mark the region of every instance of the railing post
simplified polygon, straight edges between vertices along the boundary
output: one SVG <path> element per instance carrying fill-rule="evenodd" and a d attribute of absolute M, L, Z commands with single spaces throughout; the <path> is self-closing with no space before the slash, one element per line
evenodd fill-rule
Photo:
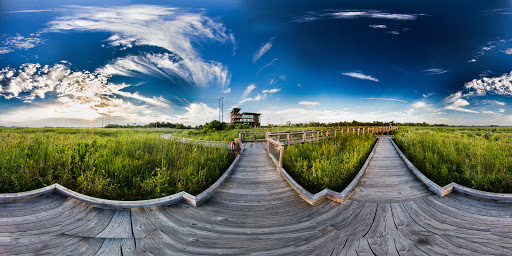
<path fill-rule="evenodd" d="M 287 144 L 289 147 L 290 143 L 290 135 L 288 132 L 287 137 Z"/>
<path fill-rule="evenodd" d="M 280 146 L 280 152 L 279 161 L 279 165 L 282 169 L 283 165 L 284 149 L 284 146 Z"/>
<path fill-rule="evenodd" d="M 241 151 L 241 143 L 240 139 L 236 139 L 235 137 L 235 155 L 238 156 L 240 155 Z"/>
<path fill-rule="evenodd" d="M 358 135 L 360 135 L 360 127 L 358 127 L 357 132 Z"/>
<path fill-rule="evenodd" d="M 306 138 L 306 132 L 303 132 L 302 136 L 303 138 L 303 144 L 305 144 L 307 136 Z"/>
<path fill-rule="evenodd" d="M 243 141 L 243 133 L 239 133 L 239 140 L 242 141 Z"/>
<path fill-rule="evenodd" d="M 256 133 L 253 133 L 255 142 L 256 142 L 257 138 L 256 137 Z"/>

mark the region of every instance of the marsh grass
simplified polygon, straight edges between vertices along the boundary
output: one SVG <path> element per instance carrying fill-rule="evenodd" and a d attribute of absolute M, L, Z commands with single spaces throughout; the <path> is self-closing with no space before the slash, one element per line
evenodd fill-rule
<path fill-rule="evenodd" d="M 216 181 L 229 166 L 234 159 L 234 155 L 226 149 L 215 148 L 199 145 L 189 144 L 163 139 L 159 135 L 166 132 L 161 130 L 113 129 L 69 129 L 23 128 L 0 128 L 0 193 L 7 193 L 27 191 L 58 183 L 72 190 L 88 195 L 107 199 L 126 200 L 136 200 L 156 198 L 182 191 L 186 191 L 192 194 L 198 194 Z"/>
<path fill-rule="evenodd" d="M 485 191 L 503 193 L 512 193 L 512 129 L 508 128 L 401 128 L 399 133 L 394 137 L 395 141 L 410 161 L 424 174 L 439 185 L 443 186 L 453 182 L 469 187 Z"/>
<path fill-rule="evenodd" d="M 284 161 L 284 169 L 300 184 L 309 191 L 313 193 L 317 193 L 325 188 L 340 192 L 351 182 L 363 165 L 372 150 L 376 140 L 376 136 L 369 134 L 364 135 L 352 135 L 338 136 L 334 139 L 312 143 L 300 144 L 295 144 L 285 148 Z"/>

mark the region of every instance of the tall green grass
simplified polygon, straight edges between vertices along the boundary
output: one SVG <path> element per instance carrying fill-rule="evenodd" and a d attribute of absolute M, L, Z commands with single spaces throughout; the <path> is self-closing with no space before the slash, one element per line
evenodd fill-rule
<path fill-rule="evenodd" d="M 101 198 L 123 200 L 135 200 L 155 198 L 172 194 L 183 190 L 193 194 L 199 193 L 215 182 L 229 166 L 234 159 L 234 155 L 226 149 L 220 149 L 199 145 L 189 144 L 163 139 L 159 135 L 165 132 L 161 130 L 109 129 L 65 129 L 1 128 L 0 133 L 0 193 L 18 192 L 31 190 L 57 183 L 81 193 Z"/>
<path fill-rule="evenodd" d="M 504 193 L 512 193 L 512 129 L 507 128 L 401 128 L 399 133 L 395 137 L 395 141 L 410 161 L 424 174 L 432 180 L 442 186 L 455 182 L 468 187 L 486 191 Z"/>
<path fill-rule="evenodd" d="M 300 184 L 310 192 L 316 193 L 326 188 L 336 191 L 342 191 L 353 179 L 363 165 L 372 150 L 376 140 L 375 136 L 370 134 L 364 135 L 352 135 L 338 136 L 334 139 L 312 143 L 300 144 L 295 144 L 285 148 L 284 159 L 283 165 L 285 170 Z"/>

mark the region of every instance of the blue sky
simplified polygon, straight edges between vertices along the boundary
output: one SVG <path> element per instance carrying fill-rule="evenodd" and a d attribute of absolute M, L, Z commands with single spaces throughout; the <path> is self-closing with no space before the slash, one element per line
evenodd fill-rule
<path fill-rule="evenodd" d="M 224 120 L 228 120 L 231 107 L 241 107 L 243 111 L 262 113 L 263 124 L 290 122 L 382 121 L 421 122 L 472 125 L 512 125 L 512 3 L 508 1 L 418 1 L 119 1 L 107 5 L 102 1 L 50 1 L 5 0 L 0 3 L 0 126 L 101 126 L 102 120 L 120 124 L 162 121 L 195 125 L 218 118 L 218 99 L 224 97 Z"/>

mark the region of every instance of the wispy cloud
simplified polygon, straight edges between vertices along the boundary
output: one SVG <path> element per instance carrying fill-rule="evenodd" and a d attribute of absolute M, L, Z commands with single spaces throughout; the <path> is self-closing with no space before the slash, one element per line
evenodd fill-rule
<path fill-rule="evenodd" d="M 323 19 L 378 19 L 400 21 L 412 21 L 417 19 L 421 14 L 415 14 L 393 13 L 383 11 L 379 10 L 342 10 L 336 11 L 330 10 L 321 11 L 309 12 L 306 15 L 294 18 L 293 21 L 298 22 L 310 22 Z"/>
<path fill-rule="evenodd" d="M 279 60 L 279 58 L 275 58 L 267 64 L 262 67 L 262 68 L 258 70 L 257 74 L 262 73 L 260 72 L 274 63 L 274 62 Z"/>
<path fill-rule="evenodd" d="M 256 87 L 253 83 L 246 88 L 242 94 L 238 103 L 232 106 L 232 108 L 240 105 L 246 102 L 253 101 L 258 101 L 263 100 L 269 97 L 270 94 L 273 94 L 278 92 L 282 90 L 279 88 L 277 88 L 266 90 L 261 91 L 257 96 L 253 97 L 249 97 L 252 91 L 253 92 Z"/>
<path fill-rule="evenodd" d="M 282 90 L 279 88 L 275 88 L 273 89 L 267 90 L 263 90 L 262 93 L 270 93 L 268 94 L 276 93 Z"/>
<path fill-rule="evenodd" d="M 262 44 L 259 50 L 255 53 L 254 54 L 253 59 L 253 63 L 255 63 L 259 58 L 260 60 L 261 56 L 271 49 L 273 45 L 273 41 L 278 37 L 276 36 L 271 38 L 270 38 L 267 43 Z M 270 63 L 271 64 L 274 60 Z"/>
<path fill-rule="evenodd" d="M 410 106 L 413 108 L 418 109 L 431 107 L 432 105 L 426 103 L 422 101 L 419 101 L 414 103 Z"/>
<path fill-rule="evenodd" d="M 483 104 L 493 105 L 504 106 L 507 104 L 504 102 L 499 101 L 495 100 L 483 100 L 482 103 Z"/>
<path fill-rule="evenodd" d="M 301 105 L 310 106 L 310 107 L 313 106 L 317 106 L 322 105 L 318 102 L 306 101 L 301 101 L 297 104 Z"/>
<path fill-rule="evenodd" d="M 387 27 L 386 25 L 380 24 L 381 25 L 376 24 L 374 25 L 369 25 L 370 28 L 379 29 L 386 29 Z"/>
<path fill-rule="evenodd" d="M 432 92 L 426 94 L 422 94 L 423 97 L 426 98 L 430 97 L 435 94 Z"/>
<path fill-rule="evenodd" d="M 19 34 L 17 34 L 14 36 L 4 35 L 4 39 L 1 44 L 0 50 L 0 54 L 5 54 L 11 52 L 15 50 L 27 50 L 36 47 L 36 46 L 44 43 L 46 41 L 34 35 L 29 37 L 25 37 Z"/>
<path fill-rule="evenodd" d="M 348 72 L 346 73 L 342 73 L 343 75 L 355 78 L 364 80 L 368 80 L 376 82 L 378 82 L 380 81 L 376 78 L 370 75 L 366 75 L 362 73 L 358 72 Z"/>
<path fill-rule="evenodd" d="M 66 15 L 57 18 L 49 22 L 47 28 L 41 31 L 45 33 L 60 33 L 76 31 L 108 32 L 113 34 L 107 40 L 112 47 L 128 48 L 137 45 L 146 45 L 160 47 L 169 51 L 171 55 L 179 56 L 180 60 L 176 66 L 182 66 L 186 68 L 192 80 L 200 86 L 206 87 L 210 84 L 220 83 L 222 87 L 228 76 L 227 69 L 219 63 L 202 59 L 194 46 L 193 42 L 229 42 L 234 44 L 234 37 L 222 24 L 207 17 L 200 13 L 189 13 L 177 8 L 147 5 L 133 5 L 117 7 L 80 7 L 74 6 L 64 9 Z M 111 68 L 120 67 L 120 72 L 126 72 L 126 66 L 118 63 Z"/>
<path fill-rule="evenodd" d="M 168 79 L 172 81 L 175 77 L 179 77 L 190 83 L 205 86 L 211 82 L 223 86 L 229 85 L 230 77 L 228 69 L 218 62 L 208 62 L 195 67 L 195 71 L 191 70 L 184 59 L 175 54 L 167 53 L 140 53 L 140 55 L 130 55 L 116 59 L 104 66 L 97 69 L 96 72 L 107 75 L 118 75 L 132 77 L 136 77 L 143 75 L 164 79 Z"/>
<path fill-rule="evenodd" d="M 361 98 L 359 99 L 368 100 L 381 100 L 392 101 L 405 102 L 409 102 L 405 100 L 396 99 L 392 98 Z"/>
<path fill-rule="evenodd" d="M 227 93 L 225 94 L 230 93 L 231 93 L 231 88 L 227 88 L 226 90 L 223 90 L 223 93 Z"/>
<path fill-rule="evenodd" d="M 50 12 L 55 10 L 51 9 L 41 9 L 37 10 L 36 9 L 32 10 L 25 10 L 11 11 L 7 13 L 33 13 L 46 12 Z"/>
<path fill-rule="evenodd" d="M 443 74 L 448 72 L 448 70 L 440 68 L 429 68 L 431 69 L 427 69 L 423 71 L 425 72 L 429 75 L 438 75 Z"/>
<path fill-rule="evenodd" d="M 247 96 L 257 87 L 253 84 L 250 85 L 245 89 L 240 98 L 241 101 L 246 98 L 247 98 Z"/>

